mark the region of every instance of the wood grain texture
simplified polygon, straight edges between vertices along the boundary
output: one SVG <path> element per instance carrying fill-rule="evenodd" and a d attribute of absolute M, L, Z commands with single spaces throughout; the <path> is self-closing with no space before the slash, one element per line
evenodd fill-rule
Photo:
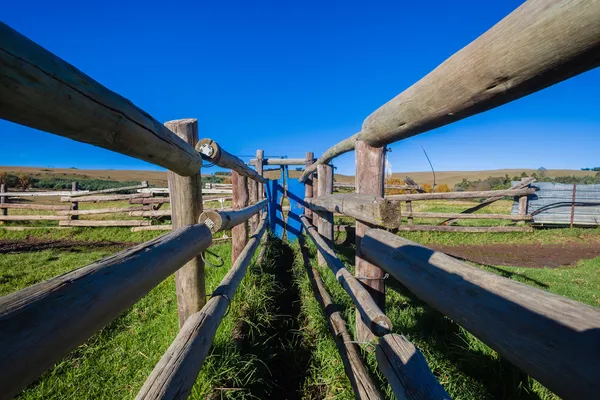
<path fill-rule="evenodd" d="M 593 0 L 529 0 L 471 43 L 456 53 L 420 80 L 372 113 L 364 122 L 360 132 L 331 147 L 315 164 L 327 163 L 339 155 L 352 150 L 352 143 L 363 141 L 374 147 L 380 147 L 442 126 L 491 109 L 528 95 L 594 68 L 600 65 L 599 49 L 600 23 L 600 2 Z"/>
<path fill-rule="evenodd" d="M 137 210 L 139 211 L 131 211 L 127 214 L 131 216 L 144 217 L 171 217 L 172 215 L 172 210 L 141 210 L 143 211 Z"/>
<path fill-rule="evenodd" d="M 315 188 L 313 185 L 313 178 L 314 174 L 309 174 L 304 182 L 305 191 L 304 198 L 307 199 L 312 199 Z M 308 168 L 314 161 L 314 152 L 307 152 L 305 158 L 305 168 Z M 315 224 L 317 222 L 313 220 L 313 214 L 310 208 L 305 205 L 304 208 L 304 214 L 308 219 L 311 224 Z"/>
<path fill-rule="evenodd" d="M 328 245 L 329 246 L 333 246 L 333 232 L 334 218 L 333 213 L 325 210 L 326 211 L 315 211 L 316 217 L 316 225 L 318 232 Z M 327 164 L 323 164 L 317 167 L 317 173 L 319 178 L 318 183 L 318 197 L 329 195 L 333 194 L 333 167 Z M 318 261 L 319 265 L 324 265 L 326 261 L 319 251 L 318 256 Z"/>
<path fill-rule="evenodd" d="M 372 195 L 383 198 L 384 190 L 385 149 L 372 147 L 363 142 L 356 142 L 356 174 L 355 181 L 357 194 Z M 355 274 L 381 310 L 385 313 L 385 291 L 384 270 L 364 259 L 360 251 L 362 237 L 365 231 L 374 226 L 364 222 L 356 221 L 356 238 Z M 356 313 L 356 339 L 361 342 L 374 340 L 374 336 L 369 327 L 363 320 L 361 313 Z"/>
<path fill-rule="evenodd" d="M 0 365 L 0 399 L 9 399 L 38 377 L 49 367 L 125 311 L 162 281 L 211 244 L 211 232 L 203 224 L 183 228 L 84 267 L 0 298 L 0 351 L 3 361 Z"/>
<path fill-rule="evenodd" d="M 410 226 L 414 225 L 414 218 L 411 216 L 413 212 L 412 203 L 411 201 L 407 201 L 405 202 L 406 206 L 406 211 L 405 215 L 407 218 L 407 224 Z"/>
<path fill-rule="evenodd" d="M 141 198 L 148 198 L 152 197 L 152 193 L 135 193 L 133 194 L 107 195 L 90 196 L 86 196 L 78 197 L 73 198 L 69 196 L 67 197 L 61 197 L 60 202 L 71 202 L 75 201 L 80 202 L 103 202 L 114 201 L 129 200 Z"/>
<path fill-rule="evenodd" d="M 464 219 L 495 219 L 504 220 L 523 221 L 530 220 L 533 218 L 529 215 L 493 214 L 471 214 L 455 213 L 433 212 L 406 212 L 402 217 L 415 218 L 441 218 Z"/>
<path fill-rule="evenodd" d="M 355 144 L 359 137 L 359 133 L 357 133 L 352 136 L 343 140 L 326 150 L 314 163 L 307 167 L 299 179 L 300 182 L 304 182 L 310 174 L 316 172 L 318 165 L 327 164 L 331 162 L 335 158 L 340 155 L 355 150 Z"/>
<path fill-rule="evenodd" d="M 357 309 L 359 315 L 361 315 L 369 331 L 378 336 L 386 335 L 392 328 L 392 323 L 375 302 L 369 293 L 363 286 L 347 269 L 336 255 L 333 249 L 317 231 L 315 226 L 310 224 L 306 216 L 302 215 L 300 218 L 305 230 L 314 243 L 338 281 L 351 298 Z"/>
<path fill-rule="evenodd" d="M 240 210 L 246 208 L 248 205 L 249 198 L 248 187 L 248 178 L 239 174 L 235 171 L 232 171 L 233 198 L 232 205 L 234 210 Z M 247 219 L 232 228 L 232 264 L 235 262 L 245 247 L 248 241 L 248 225 Z"/>
<path fill-rule="evenodd" d="M 311 264 L 306 246 L 304 245 L 302 237 L 299 237 L 301 253 L 303 258 L 303 263 L 305 268 L 315 296 L 327 320 L 328 324 L 344 366 L 345 371 L 355 394 L 355 398 L 359 400 L 363 399 L 370 400 L 383 399 L 378 387 L 371 377 L 363 361 L 360 350 L 348 330 L 346 322 L 343 317 L 340 308 L 333 302 L 319 273 Z"/>
<path fill-rule="evenodd" d="M 505 358 L 561 397 L 567 399 L 583 399 L 594 398 L 600 390 L 600 309 L 583 304 L 482 270 L 388 232 L 372 229 L 365 233 L 360 249 L 365 257 L 382 267 L 415 295 L 462 326 Z"/>
<path fill-rule="evenodd" d="M 429 200 L 452 199 L 486 198 L 490 196 L 499 197 L 510 197 L 534 194 L 535 192 L 535 188 L 524 188 L 520 189 L 511 189 L 501 190 L 479 191 L 453 192 L 424 193 L 391 195 L 384 197 L 389 200 L 406 201 L 422 201 Z"/>
<path fill-rule="evenodd" d="M 305 165 L 305 159 L 301 158 L 262 158 L 262 165 L 274 165 L 278 166 L 283 165 Z M 259 158 L 255 158 L 250 160 L 249 164 L 255 166 L 259 164 L 258 159 Z"/>
<path fill-rule="evenodd" d="M 47 220 L 70 220 L 69 216 L 51 215 L 9 215 L 3 216 L 5 215 L 0 215 L 0 221 L 24 221 Z"/>
<path fill-rule="evenodd" d="M 0 196 L 0 205 L 3 207 L 0 207 L 0 215 L 5 216 L 7 215 L 7 207 L 4 206 L 7 204 L 7 198 L 4 196 Z M 1 185 L 0 183 L 0 194 L 5 192 L 7 191 L 6 184 L 2 183 Z"/>
<path fill-rule="evenodd" d="M 185 175 L 191 175 L 198 172 L 202 164 L 201 156 L 192 147 L 174 135 L 159 122 L 125 98 L 111 91 L 66 62 L 4 24 L 0 23 L 0 102 L 0 118 L 124 154 L 158 165 Z"/>
<path fill-rule="evenodd" d="M 254 254 L 266 229 L 266 213 L 249 241 L 227 274 L 212 294 L 211 298 L 200 311 L 190 316 L 169 348 L 155 367 L 136 397 L 137 400 L 162 399 L 183 399 L 187 398 L 212 344 L 217 330 L 228 308 L 237 288 L 245 275 Z"/>
<path fill-rule="evenodd" d="M 353 217 L 358 220 L 379 226 L 394 228 L 400 225 L 402 217 L 400 210 L 400 203 L 396 201 L 391 201 L 375 195 L 360 194 L 354 193 L 346 193 L 342 194 L 334 194 L 326 195 L 313 199 L 305 199 L 308 208 L 314 211 L 338 213 L 348 216 Z"/>
<path fill-rule="evenodd" d="M 63 215 L 62 212 L 71 210 L 71 205 L 54 205 L 30 204 L 8 203 L 3 203 L 2 206 L 3 208 L 12 209 L 20 209 L 37 210 L 60 211 L 56 214 Z"/>
<path fill-rule="evenodd" d="M 493 196 L 486 199 L 477 205 L 466 210 L 461 212 L 464 214 L 473 213 L 503 198 L 501 196 Z M 537 179 L 534 178 L 529 178 L 521 180 L 522 182 L 511 187 L 511 189 L 522 189 L 527 187 Z M 449 225 L 453 223 L 458 221 L 458 219 L 449 219 L 443 222 L 439 225 Z"/>
<path fill-rule="evenodd" d="M 226 151 L 216 142 L 211 139 L 206 138 L 201 140 L 200 140 L 196 146 L 196 150 L 207 160 L 214 164 L 224 168 L 230 169 L 236 172 L 240 175 L 254 180 L 264 184 L 268 181 L 255 170 L 247 166 L 242 160 Z"/>
<path fill-rule="evenodd" d="M 146 226 L 151 225 L 151 221 L 147 220 L 59 220 L 59 226 L 67 226 L 90 227 L 123 227 L 142 226 Z"/>
<path fill-rule="evenodd" d="M 213 234 L 220 231 L 232 229 L 234 227 L 247 221 L 266 207 L 268 203 L 268 199 L 264 199 L 257 203 L 241 209 L 225 211 L 223 210 L 208 210 L 203 212 L 200 217 L 199 222 L 207 225 Z"/>
<path fill-rule="evenodd" d="M 171 219 L 174 230 L 185 226 L 197 224 L 203 209 L 202 196 L 201 174 L 199 169 L 195 175 L 183 176 L 171 171 L 167 172 L 171 211 Z M 204 263 L 199 253 L 175 273 L 175 277 L 178 307 L 179 326 L 181 328 L 188 317 L 201 309 L 206 302 L 205 279 Z M 198 140 L 198 123 L 196 119 L 182 119 L 166 122 L 165 126 L 189 146 L 194 147 Z"/>
<path fill-rule="evenodd" d="M 147 182 L 138 185 L 122 187 L 105 189 L 101 190 L 93 191 L 89 191 L 84 193 L 71 195 L 72 198 L 75 197 L 94 195 L 101 194 L 112 193 L 116 192 L 132 190 L 148 188 L 149 187 Z"/>
<path fill-rule="evenodd" d="M 78 182 L 72 182 L 72 192 L 76 195 L 74 196 L 78 195 L 79 187 Z M 72 200 L 71 205 L 71 210 L 76 211 L 80 210 L 79 209 L 79 205 L 78 201 L 74 200 Z M 79 218 L 77 214 L 72 214 L 69 219 L 74 220 L 78 220 Z"/>
<path fill-rule="evenodd" d="M 61 209 L 61 211 L 57 211 L 57 215 L 97 215 L 117 213 L 125 213 L 137 211 L 137 212 L 146 211 L 150 211 L 150 206 L 139 205 L 141 206 L 123 207 L 119 207 L 98 209 L 76 210 L 67 210 Z M 53 206 L 56 207 L 63 207 L 61 206 Z"/>
<path fill-rule="evenodd" d="M 387 334 L 380 339 L 375 351 L 379 369 L 383 373 L 390 385 L 397 399 L 418 400 L 451 400 L 449 396 L 431 371 L 427 362 L 421 352 L 403 336 L 395 334 Z"/>

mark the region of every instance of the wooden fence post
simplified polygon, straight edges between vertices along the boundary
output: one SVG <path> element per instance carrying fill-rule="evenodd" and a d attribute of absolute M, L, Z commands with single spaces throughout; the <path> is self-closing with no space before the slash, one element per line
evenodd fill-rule
<path fill-rule="evenodd" d="M 0 193 L 4 193 L 8 191 L 7 190 L 6 184 L 0 184 Z M 5 203 L 7 203 L 7 197 L 0 195 L 0 204 Z M 7 214 L 7 208 L 1 208 L 0 207 L 1 211 L 0 215 L 6 216 Z"/>
<path fill-rule="evenodd" d="M 333 227 L 334 217 L 332 212 L 315 212 L 317 215 L 317 228 L 319 233 L 332 248 L 334 246 L 333 239 Z M 319 177 L 318 184 L 318 195 L 322 196 L 334 193 L 333 192 L 333 169 L 332 165 L 322 164 L 317 167 L 317 172 Z M 318 257 L 318 261 L 319 265 L 325 265 L 325 260 L 319 252 Z"/>
<path fill-rule="evenodd" d="M 405 202 L 406 206 L 406 210 L 407 214 L 411 214 L 413 210 L 412 207 L 412 201 L 407 201 Z M 407 220 L 407 224 L 410 225 L 414 225 L 414 218 L 412 217 L 408 217 Z"/>
<path fill-rule="evenodd" d="M 243 208 L 247 206 L 249 197 L 248 188 L 248 178 L 239 174 L 235 171 L 232 171 L 232 208 L 235 210 Z M 232 250 L 231 261 L 233 265 L 246 245 L 248 241 L 248 224 L 247 221 L 232 228 Z"/>
<path fill-rule="evenodd" d="M 251 179 L 249 182 L 249 190 L 250 202 L 253 204 L 257 203 L 262 198 L 263 188 L 263 184 Z M 263 168 L 263 154 L 264 154 L 262 150 L 256 150 L 256 159 L 257 161 L 255 167 L 258 173 L 262 176 Z M 251 232 L 254 232 L 258 226 L 262 212 L 255 215 L 251 218 Z"/>
<path fill-rule="evenodd" d="M 71 192 L 75 192 L 79 191 L 79 189 L 78 182 L 74 181 L 76 182 L 72 182 L 72 185 Z M 78 206 L 79 203 L 77 201 L 73 201 L 71 204 L 71 210 L 75 211 L 79 209 Z M 80 216 L 76 215 L 71 215 L 70 219 L 73 220 L 78 220 Z"/>
<path fill-rule="evenodd" d="M 356 156 L 356 192 L 360 194 L 366 194 L 375 195 L 383 197 L 384 189 L 385 147 L 379 148 L 372 147 L 361 141 L 355 144 Z M 365 287 L 369 292 L 380 309 L 385 312 L 385 283 L 383 279 L 385 274 L 383 270 L 372 264 L 362 257 L 360 249 L 361 241 L 366 231 L 373 226 L 356 220 L 356 245 L 355 276 Z M 369 328 L 362 320 L 361 316 L 357 311 L 356 316 L 356 339 L 361 342 L 374 340 L 375 336 L 371 332 Z"/>
<path fill-rule="evenodd" d="M 170 195 L 172 225 L 174 230 L 189 225 L 196 224 L 202 211 L 201 175 L 200 170 L 196 174 L 189 176 L 182 176 L 168 170 L 168 183 Z M 204 264 L 200 255 L 193 258 L 175 273 L 178 307 L 179 323 L 180 329 L 188 317 L 201 309 L 206 301 Z M 194 147 L 198 139 L 198 125 L 196 119 L 182 119 L 166 122 L 165 126 L 182 139 Z"/>
<path fill-rule="evenodd" d="M 304 183 L 305 187 L 305 198 L 312 198 L 314 190 L 313 181 L 313 174 L 311 173 L 307 178 Z M 314 157 L 314 152 L 306 152 L 306 159 L 305 166 L 307 167 L 313 163 Z M 309 207 L 304 206 L 304 213 L 311 223 L 314 225 L 312 212 Z"/>

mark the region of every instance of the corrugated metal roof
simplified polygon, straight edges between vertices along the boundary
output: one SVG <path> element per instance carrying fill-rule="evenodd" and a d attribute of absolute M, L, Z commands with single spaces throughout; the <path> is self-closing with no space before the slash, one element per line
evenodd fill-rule
<path fill-rule="evenodd" d="M 528 196 L 528 208 L 527 212 L 533 216 L 533 222 L 537 224 L 570 224 L 573 193 L 573 184 L 566 184 L 546 182 L 535 182 L 529 186 L 536 188 L 536 193 Z M 574 225 L 600 225 L 600 184 L 585 185 L 581 184 L 577 184 L 575 190 Z M 518 198 L 516 198 L 510 213 L 517 214 L 518 210 Z M 513 181 L 513 185 L 517 183 Z"/>

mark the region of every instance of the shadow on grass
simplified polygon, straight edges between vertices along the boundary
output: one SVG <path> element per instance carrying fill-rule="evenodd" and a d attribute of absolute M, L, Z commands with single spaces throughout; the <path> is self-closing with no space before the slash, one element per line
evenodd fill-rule
<path fill-rule="evenodd" d="M 235 333 L 239 351 L 245 356 L 255 357 L 259 360 L 257 373 L 263 376 L 257 383 L 249 385 L 247 389 L 251 396 L 262 399 L 304 399 L 303 387 L 309 368 L 310 359 L 313 349 L 303 340 L 300 323 L 300 315 L 301 309 L 299 289 L 293 282 L 292 268 L 294 264 L 294 251 L 288 244 L 274 237 L 270 237 L 270 244 L 264 259 L 269 261 L 262 264 L 260 274 L 271 274 L 275 283 L 268 294 L 271 299 L 268 311 L 271 315 L 271 322 L 265 325 L 257 315 L 243 315 L 242 318 L 245 322 L 237 327 Z"/>

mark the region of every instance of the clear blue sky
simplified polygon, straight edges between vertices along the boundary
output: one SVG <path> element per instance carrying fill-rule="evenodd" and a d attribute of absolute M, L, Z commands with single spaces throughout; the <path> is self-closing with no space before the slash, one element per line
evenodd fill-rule
<path fill-rule="evenodd" d="M 1 20 L 163 121 L 194 116 L 199 120 L 200 136 L 216 139 L 235 155 L 253 154 L 260 147 L 270 156 L 303 157 L 306 150 L 318 154 L 336 142 L 358 131 L 365 117 L 492 26 L 523 2 L 519 1 L 442 0 L 430 1 L 159 1 L 4 1 Z M 574 168 L 600 166 L 600 68 L 505 106 L 392 145 L 390 160 L 394 171 L 420 171 L 430 169 L 419 145 L 424 145 L 437 170 L 471 170 L 509 168 Z M 0 120 L 1 165 L 53 166 L 57 167 L 146 169 L 154 167 L 141 161 Z M 337 159 L 338 173 L 354 173 L 354 154 L 348 154 Z"/>

